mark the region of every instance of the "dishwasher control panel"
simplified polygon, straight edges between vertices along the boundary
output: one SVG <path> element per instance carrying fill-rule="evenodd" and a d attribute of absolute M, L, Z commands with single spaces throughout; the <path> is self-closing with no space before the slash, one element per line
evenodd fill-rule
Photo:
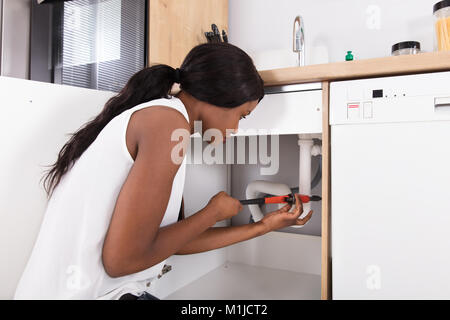
<path fill-rule="evenodd" d="M 446 120 L 450 120 L 450 85 L 450 72 L 433 73 L 354 80 L 332 82 L 330 86 L 330 124 L 368 123 L 414 121 Z"/>

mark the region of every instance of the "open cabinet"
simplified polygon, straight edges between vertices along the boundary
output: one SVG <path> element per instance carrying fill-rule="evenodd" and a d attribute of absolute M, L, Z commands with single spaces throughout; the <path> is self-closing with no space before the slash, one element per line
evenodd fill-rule
<path fill-rule="evenodd" d="M 314 213 L 310 221 L 302 228 L 288 227 L 242 242 L 227 247 L 191 255 L 176 255 L 169 258 L 166 263 L 172 267 L 171 271 L 151 283 L 149 292 L 163 299 L 328 299 L 328 244 L 328 210 L 325 204 L 328 200 L 326 189 L 324 194 L 322 190 L 328 186 L 327 151 L 322 149 L 324 156 L 311 156 L 311 177 L 317 177 L 316 173 L 321 169 L 323 178 L 312 188 L 311 193 L 323 197 L 323 202 L 310 203 Z M 328 83 L 317 83 L 267 88 L 265 97 L 249 118 L 241 121 L 239 132 L 231 140 L 233 144 L 231 148 L 226 147 L 224 153 L 234 150 L 233 163 L 215 164 L 187 164 L 184 198 L 185 204 L 185 215 L 189 216 L 204 207 L 212 196 L 218 192 L 224 190 L 237 199 L 246 199 L 246 186 L 253 180 L 264 180 L 282 183 L 292 187 L 299 186 L 299 139 L 305 138 L 313 140 L 315 144 L 326 150 L 328 146 L 327 141 L 323 142 L 322 131 L 322 122 L 324 118 L 323 105 L 328 106 Z M 268 151 L 279 154 L 277 173 L 267 175 L 261 174 L 263 166 L 268 168 L 267 162 L 263 165 L 259 160 L 252 164 L 249 156 L 250 141 L 264 139 L 268 140 Z M 248 206 L 244 206 L 243 210 L 230 221 L 219 222 L 216 226 L 239 225 L 253 222 Z M 238 141 L 245 145 L 245 163 L 236 162 Z M 262 211 L 269 212 L 277 209 L 276 205 L 267 205 Z M 264 136 L 257 133 L 262 129 L 267 129 L 271 133 Z M 273 136 L 278 136 L 278 151 L 273 146 L 277 139 L 272 140 Z M 324 131 L 328 133 L 328 120 Z M 191 141 L 191 146 L 196 142 L 194 137 Z M 203 149 L 208 145 L 203 141 Z M 307 213 L 307 205 L 303 214 Z"/>

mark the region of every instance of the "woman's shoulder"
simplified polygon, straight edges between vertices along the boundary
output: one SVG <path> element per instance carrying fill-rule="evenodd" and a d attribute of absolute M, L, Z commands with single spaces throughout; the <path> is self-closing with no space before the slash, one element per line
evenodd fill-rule
<path fill-rule="evenodd" d="M 172 136 L 178 141 L 177 137 L 184 136 L 187 138 L 190 134 L 190 126 L 184 115 L 179 111 L 165 105 L 154 105 L 148 108 L 143 108 L 133 113 L 129 122 L 126 135 L 127 146 L 134 159 L 137 152 L 142 144 L 151 144 L 155 150 L 162 150 L 174 143 Z M 188 139 L 184 139 L 187 144 Z"/>
<path fill-rule="evenodd" d="M 130 119 L 131 125 L 136 127 L 142 134 L 153 133 L 156 131 L 163 131 L 179 129 L 184 129 L 189 130 L 190 126 L 188 121 L 181 111 L 166 105 L 158 104 L 147 108 L 143 108 L 134 112 Z"/>

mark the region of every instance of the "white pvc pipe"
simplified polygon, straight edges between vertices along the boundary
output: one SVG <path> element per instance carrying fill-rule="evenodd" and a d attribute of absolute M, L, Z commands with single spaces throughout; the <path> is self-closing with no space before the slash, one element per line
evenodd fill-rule
<path fill-rule="evenodd" d="M 300 194 L 305 195 L 311 196 L 311 163 L 312 155 L 311 153 L 314 142 L 312 139 L 302 139 L 299 134 L 298 146 L 299 145 L 299 192 Z M 300 218 L 302 218 L 308 214 L 311 209 L 311 203 L 303 203 L 303 212 Z"/>
<path fill-rule="evenodd" d="M 258 198 L 267 194 L 271 194 L 277 196 L 287 195 L 291 193 L 290 187 L 288 185 L 269 181 L 259 180 L 255 180 L 248 184 L 246 191 L 246 199 L 253 199 Z M 264 216 L 261 209 L 259 205 L 248 205 L 250 211 L 255 222 L 260 221 Z M 286 204 L 278 204 L 278 208 L 282 207 Z"/>
<path fill-rule="evenodd" d="M 314 141 L 307 136 L 298 135 L 299 155 L 299 194 L 311 196 L 311 168 L 312 156 L 320 154 L 321 150 L 319 146 L 314 146 Z M 247 187 L 246 192 L 246 198 L 251 199 L 258 198 L 266 194 L 279 195 L 286 195 L 291 193 L 290 187 L 288 185 L 274 182 L 259 180 L 251 182 Z M 260 221 L 264 216 L 259 205 L 248 205 L 249 209 L 255 222 Z M 311 209 L 311 203 L 303 203 L 303 212 L 300 217 L 301 218 L 305 217 Z M 293 225 L 294 228 L 299 228 L 304 227 L 301 225 Z M 285 204 L 279 204 L 278 207 L 281 208 Z M 293 211 L 294 207 L 290 210 Z"/>

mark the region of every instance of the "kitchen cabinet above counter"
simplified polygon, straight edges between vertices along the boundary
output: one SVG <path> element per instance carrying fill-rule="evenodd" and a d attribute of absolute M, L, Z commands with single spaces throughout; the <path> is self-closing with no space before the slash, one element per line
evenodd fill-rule
<path fill-rule="evenodd" d="M 265 86 L 273 86 L 290 84 L 305 83 L 323 81 L 330 81 L 377 77 L 408 74 L 429 72 L 444 71 L 450 70 L 450 52 L 433 52 L 413 55 L 394 56 L 379 58 L 339 62 L 325 64 L 309 65 L 301 67 L 292 67 L 268 70 L 258 71 L 265 82 Z"/>

